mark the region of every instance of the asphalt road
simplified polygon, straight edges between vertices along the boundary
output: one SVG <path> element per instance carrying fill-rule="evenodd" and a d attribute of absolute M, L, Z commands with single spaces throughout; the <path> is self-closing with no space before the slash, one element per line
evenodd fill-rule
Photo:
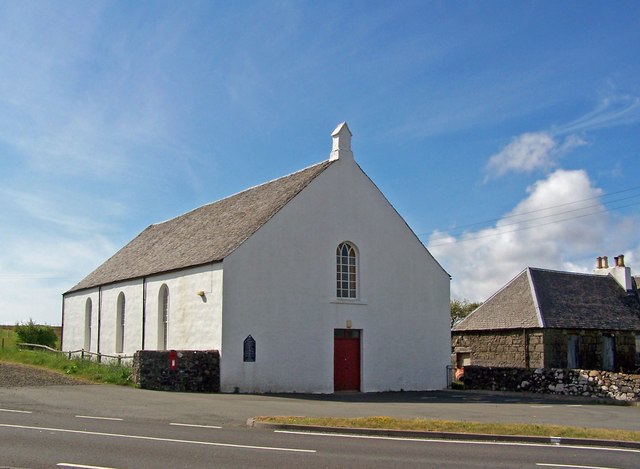
<path fill-rule="evenodd" d="M 31 468 L 75 467 L 126 468 L 285 467 L 493 467 L 581 467 L 640 468 L 640 451 L 605 448 L 576 448 L 561 446 L 434 441 L 291 433 L 246 427 L 246 418 L 258 415 L 390 415 L 401 417 L 449 417 L 473 415 L 469 420 L 542 421 L 556 420 L 560 416 L 566 424 L 583 413 L 585 420 L 596 419 L 603 426 L 638 429 L 640 422 L 640 408 L 581 404 L 570 401 L 541 401 L 510 402 L 515 398 L 464 393 L 417 393 L 331 396 L 273 396 L 181 394 L 153 392 L 120 387 L 87 385 L 0 389 L 0 466 Z M 461 401 L 463 397 L 481 400 Z"/>

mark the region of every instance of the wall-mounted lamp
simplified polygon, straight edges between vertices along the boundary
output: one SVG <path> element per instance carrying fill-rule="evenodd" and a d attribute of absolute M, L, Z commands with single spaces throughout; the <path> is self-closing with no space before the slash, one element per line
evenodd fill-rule
<path fill-rule="evenodd" d="M 197 291 L 196 294 L 201 297 L 204 297 L 205 296 L 205 292 L 201 290 L 199 291 Z"/>

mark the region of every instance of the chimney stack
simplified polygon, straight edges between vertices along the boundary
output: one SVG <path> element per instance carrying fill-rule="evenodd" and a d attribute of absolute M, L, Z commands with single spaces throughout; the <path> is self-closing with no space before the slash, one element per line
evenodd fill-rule
<path fill-rule="evenodd" d="M 620 254 L 614 258 L 614 265 L 609 268 L 608 258 L 607 256 L 597 257 L 597 262 L 596 267 L 593 272 L 594 274 L 603 275 L 610 275 L 624 288 L 626 292 L 632 291 L 633 287 L 631 273 L 631 269 L 624 264 L 624 255 Z"/>

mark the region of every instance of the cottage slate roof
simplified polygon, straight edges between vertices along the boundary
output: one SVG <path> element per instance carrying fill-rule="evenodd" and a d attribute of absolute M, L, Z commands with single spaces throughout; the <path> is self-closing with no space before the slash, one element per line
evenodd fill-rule
<path fill-rule="evenodd" d="M 640 330 L 640 304 L 637 295 L 628 295 L 612 276 L 555 271 L 528 267 L 451 330 L 456 331 L 495 330 L 533 328 L 555 328 L 629 330 Z"/>
<path fill-rule="evenodd" d="M 75 286 L 70 289 L 67 293 L 116 282 L 223 260 L 262 226 L 320 174 L 331 165 L 333 161 L 324 161 L 313 166 L 252 188 L 213 203 L 203 206 L 167 221 L 151 225 Z"/>

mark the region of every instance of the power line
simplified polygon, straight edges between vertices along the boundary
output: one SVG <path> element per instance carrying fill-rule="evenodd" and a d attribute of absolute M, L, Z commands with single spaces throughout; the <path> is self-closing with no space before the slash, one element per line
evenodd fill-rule
<path fill-rule="evenodd" d="M 636 186 L 629 188 L 612 192 L 598 196 L 591 197 L 554 205 L 517 214 L 509 215 L 497 218 L 489 219 L 472 223 L 457 226 L 453 229 L 448 231 L 448 233 L 463 231 L 463 229 L 475 226 L 484 225 L 498 221 L 522 216 L 549 210 L 556 208 L 596 199 L 601 199 L 623 193 L 640 189 L 640 186 Z M 604 205 L 640 196 L 640 194 L 636 195 L 609 201 L 603 202 Z M 580 209 L 574 209 L 566 212 L 559 212 L 562 213 L 566 213 Z M 426 232 L 417 234 L 421 236 L 429 233 Z M 437 230 L 440 231 L 447 231 L 447 230 Z M 535 220 L 536 218 L 531 219 Z"/>
<path fill-rule="evenodd" d="M 582 211 L 591 208 L 599 207 L 602 205 L 610 204 L 640 197 L 640 194 L 632 196 L 626 197 L 602 203 L 604 204 L 594 204 L 586 206 L 545 215 L 511 222 L 501 225 L 501 227 L 516 225 L 522 223 L 527 223 L 535 221 L 559 216 L 564 214 Z M 440 235 L 435 236 L 430 240 L 444 239 L 461 230 L 459 228 Z M 497 221 L 517 217 L 524 215 L 525 214 L 521 214 L 506 216 Z M 612 207 L 609 209 L 614 210 L 634 205 L 637 204 L 632 204 L 619 207 Z M 552 207 L 549 208 L 541 209 L 524 213 L 531 213 L 543 210 L 548 210 Z M 569 204 L 561 204 L 553 207 L 557 207 Z M 601 213 L 604 211 L 594 212 L 597 213 Z"/>
<path fill-rule="evenodd" d="M 480 239 L 498 236 L 505 234 L 537 228 L 541 226 L 545 226 L 565 221 L 581 218 L 583 218 L 607 212 L 607 210 L 601 210 L 596 212 L 576 216 L 534 225 L 523 227 L 517 229 L 506 231 L 501 231 L 494 233 L 458 240 L 437 244 L 429 245 L 430 248 L 447 245 L 463 243 Z M 624 206 L 612 208 L 611 210 L 615 210 L 632 206 L 640 205 L 640 201 L 639 203 L 629 204 Z"/>

